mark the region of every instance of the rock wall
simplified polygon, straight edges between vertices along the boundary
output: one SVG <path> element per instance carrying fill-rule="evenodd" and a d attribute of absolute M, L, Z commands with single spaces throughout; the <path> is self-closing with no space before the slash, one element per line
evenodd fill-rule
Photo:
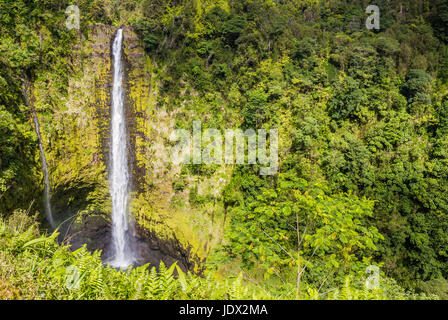
<path fill-rule="evenodd" d="M 191 118 L 195 115 L 189 114 L 183 104 L 173 105 L 162 103 L 159 91 L 161 75 L 164 69 L 146 54 L 137 35 L 131 27 L 124 27 L 124 49 L 126 98 L 125 104 L 128 123 L 130 158 L 130 166 L 132 170 L 132 213 L 135 219 L 140 240 L 148 242 L 152 250 L 159 251 L 171 261 L 178 260 L 186 268 L 200 273 L 200 261 L 205 259 L 210 249 L 222 239 L 222 223 L 216 217 L 215 211 L 223 210 L 216 203 L 216 198 L 206 206 L 196 207 L 190 204 L 190 190 L 195 189 L 198 194 L 217 194 L 232 171 L 223 169 L 206 179 L 196 177 L 177 166 L 171 164 L 169 154 L 171 144 L 169 138 L 178 117 Z M 69 76 L 67 95 L 55 94 L 58 83 L 51 82 L 51 75 L 42 75 L 35 84 L 36 107 L 42 126 L 43 140 L 49 166 L 52 189 L 52 203 L 56 221 L 62 224 L 61 231 L 72 239 L 79 245 L 83 238 L 94 238 L 96 243 L 100 237 L 109 237 L 109 232 L 103 232 L 101 228 L 108 228 L 107 224 L 110 219 L 111 203 L 107 179 L 110 137 L 110 96 L 112 80 L 111 59 L 111 46 L 117 27 L 105 25 L 91 25 L 89 30 L 68 55 L 72 59 L 73 71 Z M 96 244 L 87 239 L 91 249 L 105 249 L 104 244 Z M 181 179 L 185 186 L 176 191 L 173 184 Z"/>

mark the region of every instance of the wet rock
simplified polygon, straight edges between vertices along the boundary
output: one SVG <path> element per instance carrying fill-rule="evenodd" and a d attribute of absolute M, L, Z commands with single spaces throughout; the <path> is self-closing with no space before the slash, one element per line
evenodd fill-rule
<path fill-rule="evenodd" d="M 82 221 L 72 221 L 65 227 L 61 227 L 60 239 L 59 240 L 69 245 L 71 250 L 76 250 L 80 248 L 85 244 L 87 249 L 91 252 L 97 251 L 101 251 L 101 258 L 107 262 L 113 254 L 113 248 L 111 248 L 111 229 L 110 222 L 104 217 L 100 215 L 94 215 L 83 218 Z M 148 263 L 152 266 L 158 267 L 162 260 L 167 267 L 177 261 L 182 270 L 186 271 L 190 269 L 188 259 L 182 255 L 176 254 L 176 249 L 171 247 L 169 243 L 163 243 L 161 246 L 159 241 L 152 239 L 149 240 L 137 235 L 130 235 L 131 246 L 136 254 L 136 260 L 134 266 L 140 266 Z"/>

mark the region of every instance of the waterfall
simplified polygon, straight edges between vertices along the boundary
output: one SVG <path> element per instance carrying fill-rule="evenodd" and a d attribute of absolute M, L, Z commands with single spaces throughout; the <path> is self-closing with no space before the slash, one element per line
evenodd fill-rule
<path fill-rule="evenodd" d="M 38 138 L 40 153 L 41 162 L 45 185 L 44 189 L 45 211 L 47 219 L 52 228 L 56 227 L 55 226 L 53 218 L 51 209 L 50 196 L 50 185 L 49 181 L 48 168 L 45 155 L 42 144 L 42 140 L 40 132 L 40 126 L 35 112 L 33 109 L 33 115 L 35 126 L 35 130 Z"/>
<path fill-rule="evenodd" d="M 124 91 L 122 85 L 123 78 L 122 51 L 122 45 L 123 35 L 121 27 L 116 33 L 112 48 L 113 70 L 112 106 L 111 115 L 111 146 L 109 183 L 112 202 L 112 242 L 114 255 L 110 263 L 112 267 L 125 268 L 133 264 L 135 260 L 131 246 L 129 237 L 133 230 L 133 225 L 128 217 L 129 193 L 129 170 L 128 165 L 126 125 L 124 106 Z"/>

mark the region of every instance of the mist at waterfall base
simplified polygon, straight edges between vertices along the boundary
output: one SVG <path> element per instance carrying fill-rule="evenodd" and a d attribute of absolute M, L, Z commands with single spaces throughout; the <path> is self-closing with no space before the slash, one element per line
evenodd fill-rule
<path fill-rule="evenodd" d="M 136 262 L 137 258 L 132 246 L 132 238 L 135 237 L 135 229 L 134 224 L 128 214 L 129 202 L 130 198 L 129 193 L 130 182 L 128 163 L 128 152 L 127 143 L 126 120 L 124 106 L 123 73 L 122 53 L 123 31 L 121 28 L 117 31 L 112 47 L 113 71 L 113 81 L 111 111 L 111 144 L 109 180 L 109 187 L 112 201 L 111 232 L 111 249 L 112 255 L 107 262 L 113 267 L 122 269 L 131 266 Z"/>

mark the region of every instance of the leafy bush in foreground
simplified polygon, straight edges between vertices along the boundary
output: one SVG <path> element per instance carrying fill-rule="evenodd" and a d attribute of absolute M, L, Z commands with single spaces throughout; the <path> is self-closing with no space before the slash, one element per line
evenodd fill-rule
<path fill-rule="evenodd" d="M 59 245 L 55 240 L 57 233 L 40 236 L 35 218 L 28 216 L 26 212 L 19 210 L 5 220 L 0 219 L 0 299 L 298 299 L 317 299 L 321 298 L 340 299 L 385 299 L 428 298 L 424 296 L 419 297 L 405 294 L 403 290 L 394 284 L 384 282 L 381 289 L 371 290 L 355 288 L 348 277 L 344 287 L 336 289 L 326 295 L 310 290 L 297 297 L 293 289 L 288 293 L 271 293 L 252 283 L 247 283 L 242 273 L 231 279 L 219 280 L 216 274 L 208 273 L 203 277 L 185 273 L 175 264 L 167 268 L 162 262 L 158 269 L 147 265 L 123 271 L 116 270 L 103 265 L 99 252 L 90 253 L 83 247 L 73 252 L 66 246 Z"/>

